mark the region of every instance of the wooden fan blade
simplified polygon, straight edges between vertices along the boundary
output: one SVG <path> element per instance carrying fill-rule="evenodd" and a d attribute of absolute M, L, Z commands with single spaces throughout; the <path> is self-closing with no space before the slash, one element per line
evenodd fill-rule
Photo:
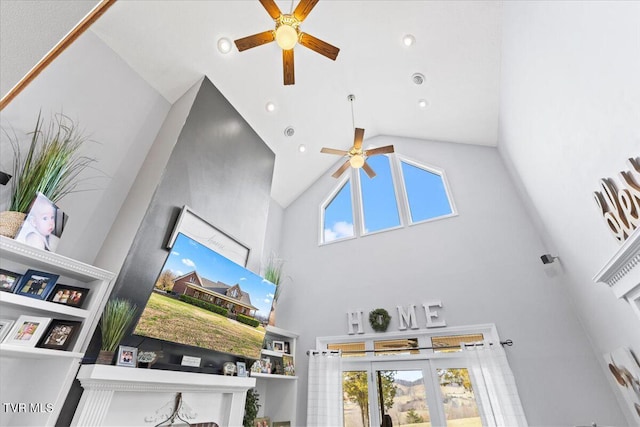
<path fill-rule="evenodd" d="M 242 51 L 265 44 L 271 42 L 275 40 L 275 35 L 273 30 L 269 30 L 264 32 L 245 37 L 234 41 L 239 51 Z"/>
<path fill-rule="evenodd" d="M 364 153 L 367 157 L 380 154 L 384 154 L 393 153 L 394 149 L 393 145 L 388 145 L 390 146 L 385 146 L 368 150 L 367 149 Z"/>
<path fill-rule="evenodd" d="M 282 14 L 278 6 L 277 5 L 274 0 L 259 0 L 262 5 L 266 10 L 268 13 L 274 20 L 280 17 Z"/>
<path fill-rule="evenodd" d="M 294 16 L 297 20 L 302 21 L 306 18 L 311 11 L 318 2 L 320 0 L 301 0 L 296 8 L 293 13 Z"/>
<path fill-rule="evenodd" d="M 362 168 L 369 177 L 369 178 L 373 178 L 377 175 L 376 174 L 370 166 L 365 162 L 362 167 Z"/>
<path fill-rule="evenodd" d="M 356 150 L 360 150 L 362 146 L 363 139 L 364 133 L 364 129 L 360 128 L 356 128 L 355 130 L 354 143 L 354 147 Z"/>
<path fill-rule="evenodd" d="M 335 178 L 338 178 L 349 168 L 350 164 L 348 159 L 339 169 L 334 172 L 331 176 Z"/>
<path fill-rule="evenodd" d="M 291 85 L 295 84 L 294 69 L 294 53 L 293 48 L 289 50 L 283 50 L 283 65 L 284 81 L 284 85 Z"/>
<path fill-rule="evenodd" d="M 340 49 L 325 42 L 309 34 L 301 32 L 299 39 L 299 43 L 304 46 L 332 60 L 336 60 Z"/>
<path fill-rule="evenodd" d="M 348 151 L 335 149 L 331 148 L 322 148 L 321 151 L 321 153 L 333 154 L 340 155 L 347 155 L 348 153 Z"/>

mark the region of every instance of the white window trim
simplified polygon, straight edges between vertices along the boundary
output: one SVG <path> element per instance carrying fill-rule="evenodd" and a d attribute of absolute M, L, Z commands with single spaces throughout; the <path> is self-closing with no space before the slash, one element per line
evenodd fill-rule
<path fill-rule="evenodd" d="M 357 221 L 355 212 L 354 187 L 353 182 L 351 182 L 351 211 L 354 231 L 353 235 L 332 240 L 327 242 L 324 240 L 325 212 L 326 208 L 336 197 L 350 179 L 350 175 L 346 174 L 343 178 L 339 180 L 337 185 L 329 195 L 320 205 L 320 210 L 319 241 L 319 245 L 325 245 L 357 238 L 358 235 L 356 221 Z"/>
<path fill-rule="evenodd" d="M 408 225 L 413 225 L 420 224 L 457 216 L 458 212 L 456 207 L 448 180 L 444 169 L 427 164 L 419 162 L 401 155 L 396 155 L 396 166 L 401 182 L 404 183 L 404 177 L 401 162 L 403 162 L 420 169 L 437 175 L 441 178 L 449 204 L 451 208 L 451 213 L 418 221 L 413 221 L 411 214 L 406 186 L 402 184 L 402 197 L 401 197 L 403 206 L 405 210 Z"/>
<path fill-rule="evenodd" d="M 319 245 L 321 246 L 396 230 L 419 224 L 427 223 L 458 216 L 458 212 L 446 174 L 444 169 L 417 161 L 396 153 L 385 155 L 388 159 L 391 172 L 392 184 L 396 201 L 400 223 L 399 225 L 370 232 L 365 232 L 364 207 L 362 200 L 362 189 L 359 169 L 350 168 L 339 181 L 327 198 L 320 204 L 319 227 Z M 420 169 L 437 175 L 441 178 L 447 199 L 451 208 L 451 213 L 414 222 L 412 219 L 401 161 Z M 351 208 L 354 235 L 335 239 L 328 242 L 324 240 L 325 214 L 326 207 L 331 203 L 349 179 L 351 183 Z"/>

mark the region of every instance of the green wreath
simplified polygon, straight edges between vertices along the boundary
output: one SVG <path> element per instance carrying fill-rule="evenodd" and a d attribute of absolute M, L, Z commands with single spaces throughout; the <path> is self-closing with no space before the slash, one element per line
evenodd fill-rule
<path fill-rule="evenodd" d="M 374 310 L 369 313 L 369 322 L 371 326 L 374 330 L 378 332 L 382 332 L 386 331 L 390 322 L 391 317 L 385 309 L 380 308 Z"/>

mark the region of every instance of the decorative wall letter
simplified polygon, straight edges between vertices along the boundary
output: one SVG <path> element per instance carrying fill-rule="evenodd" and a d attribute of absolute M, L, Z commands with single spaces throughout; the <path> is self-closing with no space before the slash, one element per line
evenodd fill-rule
<path fill-rule="evenodd" d="M 363 311 L 351 311 L 347 312 L 348 320 L 348 326 L 349 330 L 348 334 L 352 335 L 356 333 L 359 334 L 364 334 L 363 327 Z M 354 331 L 354 326 L 357 326 L 357 331 Z"/>
<path fill-rule="evenodd" d="M 403 310 L 402 306 L 397 306 L 399 325 L 398 330 L 406 330 L 408 325 L 412 329 L 418 329 L 416 318 L 415 309 L 415 305 L 410 305 L 407 310 L 407 313 Z"/>
<path fill-rule="evenodd" d="M 446 326 L 446 322 L 444 319 L 439 321 L 432 320 L 439 317 L 437 311 L 430 311 L 430 307 L 442 307 L 442 304 L 440 300 L 435 300 L 433 301 L 429 301 L 423 304 L 424 309 L 426 317 L 426 327 L 429 328 L 442 327 Z"/>
<path fill-rule="evenodd" d="M 600 183 L 605 193 L 594 192 L 595 200 L 608 227 L 618 241 L 622 242 L 628 238 L 631 234 L 640 224 L 640 186 L 634 178 L 634 174 L 640 180 L 640 158 L 628 159 L 631 169 L 629 172 L 620 172 L 623 184 L 627 187 L 618 191 L 615 182 L 609 178 L 603 178 Z"/>

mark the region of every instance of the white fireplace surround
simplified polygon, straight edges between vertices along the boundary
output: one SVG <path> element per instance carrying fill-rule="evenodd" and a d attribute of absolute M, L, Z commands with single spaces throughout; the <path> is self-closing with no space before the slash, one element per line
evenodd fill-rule
<path fill-rule="evenodd" d="M 186 425 L 183 420 L 191 424 L 213 422 L 221 426 L 242 426 L 246 394 L 247 390 L 255 386 L 255 378 L 229 376 L 151 369 L 133 368 L 105 365 L 82 365 L 77 376 L 84 390 L 71 426 L 142 426 L 171 425 L 164 422 L 171 417 L 176 405 L 176 398 L 181 392 L 182 406 L 175 420 L 177 425 Z"/>

